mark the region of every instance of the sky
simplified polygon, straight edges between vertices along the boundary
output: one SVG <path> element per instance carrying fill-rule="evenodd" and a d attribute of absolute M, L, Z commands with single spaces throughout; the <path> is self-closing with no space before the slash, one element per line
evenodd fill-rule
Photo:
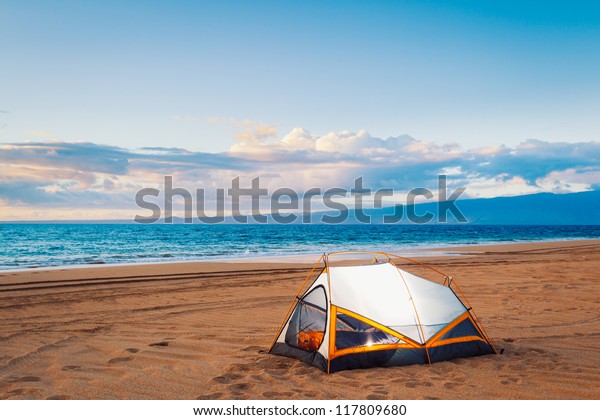
<path fill-rule="evenodd" d="M 401 193 L 416 187 L 433 187 L 439 174 L 447 173 L 453 186 L 466 186 L 465 197 L 492 197 L 544 192 L 573 192 L 600 189 L 600 6 L 588 1 L 453 1 L 304 1 L 204 1 L 4 1 L 0 5 L 0 220 L 72 218 L 131 218 L 136 210 L 132 197 L 143 187 L 159 188 L 165 176 L 172 176 L 176 184 L 189 189 L 227 187 L 237 175 L 248 185 L 252 177 L 260 176 L 269 188 L 347 187 L 360 175 L 374 188 L 394 187 Z"/>

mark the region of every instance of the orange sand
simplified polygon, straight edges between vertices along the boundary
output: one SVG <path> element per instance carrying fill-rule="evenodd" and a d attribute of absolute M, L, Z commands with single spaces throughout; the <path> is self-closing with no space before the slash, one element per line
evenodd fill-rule
<path fill-rule="evenodd" d="M 330 375 L 296 360 L 258 352 L 268 347 L 285 311 L 311 265 L 300 263 L 184 263 L 7 272 L 0 272 L 0 398 L 143 399 L 499 399 L 600 399 L 600 240 L 453 249 L 468 254 L 449 257 L 430 257 L 423 259 L 456 279 L 497 346 L 505 349 L 504 354 L 461 359 L 426 365 L 346 371 Z"/>

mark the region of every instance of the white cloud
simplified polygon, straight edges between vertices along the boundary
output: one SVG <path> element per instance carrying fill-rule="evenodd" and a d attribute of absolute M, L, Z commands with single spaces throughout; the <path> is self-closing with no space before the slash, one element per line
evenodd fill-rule
<path fill-rule="evenodd" d="M 294 128 L 293 130 L 282 138 L 280 142 L 280 146 L 286 149 L 291 150 L 311 150 L 315 149 L 315 145 L 317 137 L 309 132 L 308 130 L 301 128 Z"/>
<path fill-rule="evenodd" d="M 591 185 L 596 185 L 600 184 L 600 168 L 585 168 L 582 170 L 571 169 L 560 171 L 553 171 L 543 177 L 536 180 L 536 184 L 546 191 L 555 193 L 578 192 L 589 190 Z"/>
<path fill-rule="evenodd" d="M 590 190 L 600 185 L 600 143 L 553 143 L 530 139 L 515 147 L 503 146 L 472 149 L 464 149 L 453 143 L 441 144 L 413 138 L 407 135 L 384 139 L 372 136 L 366 131 L 341 131 L 319 135 L 302 128 L 295 128 L 283 136 L 277 136 L 277 126 L 249 121 L 226 120 L 239 129 L 236 144 L 227 153 L 204 153 L 175 148 L 146 148 L 138 151 L 90 143 L 68 143 L 55 141 L 5 144 L 0 146 L 0 199 L 9 207 L 72 206 L 80 209 L 92 205 L 96 209 L 103 206 L 108 209 L 130 206 L 136 191 L 144 187 L 161 188 L 164 175 L 171 175 L 176 185 L 193 191 L 198 187 L 212 190 L 230 187 L 232 179 L 239 176 L 243 188 L 249 187 L 251 178 L 261 176 L 261 186 L 272 190 L 288 186 L 300 193 L 310 188 L 352 187 L 355 178 L 363 177 L 365 188 L 390 188 L 404 192 L 417 187 L 436 188 L 438 174 L 447 174 L 450 186 L 468 188 L 463 196 L 480 197 L 508 196 L 540 192 L 573 192 Z"/>
<path fill-rule="evenodd" d="M 508 174 L 504 173 L 493 177 L 487 177 L 475 176 L 469 177 L 463 185 L 467 185 L 467 195 L 474 198 L 491 198 L 501 196 L 515 196 L 542 192 L 539 186 L 530 184 L 526 180 L 519 176 L 511 176 Z"/>
<path fill-rule="evenodd" d="M 243 152 L 252 153 L 266 141 L 277 136 L 277 127 L 274 125 L 261 122 L 256 122 L 248 119 L 242 120 L 237 120 L 233 118 L 209 118 L 209 122 L 213 123 L 229 125 L 234 127 L 240 130 L 233 136 L 237 143 L 232 146 L 231 151 L 234 152 Z"/>
<path fill-rule="evenodd" d="M 317 138 L 315 144 L 315 149 L 322 152 L 341 153 L 358 155 L 365 149 L 376 147 L 372 138 L 367 131 L 362 130 L 356 133 L 353 133 L 349 131 L 343 131 L 338 133 L 332 132 Z"/>

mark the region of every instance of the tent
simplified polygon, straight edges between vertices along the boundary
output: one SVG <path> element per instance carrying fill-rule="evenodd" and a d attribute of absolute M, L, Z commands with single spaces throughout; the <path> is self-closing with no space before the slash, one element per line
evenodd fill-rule
<path fill-rule="evenodd" d="M 496 353 L 496 349 L 453 279 L 434 269 L 410 259 L 386 253 L 368 253 L 370 260 L 358 264 L 330 264 L 330 257 L 351 254 L 347 252 L 324 254 L 310 272 L 291 305 L 269 349 L 269 353 L 296 358 L 320 368 L 328 373 L 348 369 L 428 363 L 463 357 Z M 442 277 L 439 283 L 419 277 L 400 268 L 394 260 L 417 264 Z M 316 278 L 317 268 L 324 262 L 324 266 Z M 311 278 L 316 279 L 306 288 Z"/>

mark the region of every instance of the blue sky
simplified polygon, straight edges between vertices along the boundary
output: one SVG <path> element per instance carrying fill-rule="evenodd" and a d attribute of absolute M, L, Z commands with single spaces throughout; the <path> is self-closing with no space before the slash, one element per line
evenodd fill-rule
<path fill-rule="evenodd" d="M 564 192 L 590 189 L 599 183 L 597 154 L 578 161 L 577 152 L 564 161 L 546 150 L 595 150 L 600 138 L 600 7 L 593 2 L 382 1 L 368 2 L 274 2 L 38 1 L 3 1 L 0 7 L 0 143 L 13 151 L 33 142 L 51 152 L 60 144 L 70 150 L 85 142 L 100 146 L 93 153 L 110 153 L 116 146 L 134 155 L 144 147 L 166 147 L 184 149 L 178 155 L 207 153 L 224 160 L 245 158 L 257 162 L 281 158 L 282 149 L 293 154 L 306 147 L 319 151 L 335 137 L 336 164 L 346 167 L 379 144 L 379 151 L 389 150 L 409 155 L 419 148 L 422 161 L 445 161 L 436 170 L 449 169 L 471 187 L 472 196 L 510 195 L 549 190 Z M 68 174 L 39 185 L 34 181 L 57 167 L 41 167 L 4 160 L 0 198 L 13 212 L 21 206 L 34 212 L 54 204 L 41 200 L 51 191 L 85 189 L 111 178 L 114 185 L 143 185 L 157 182 L 141 173 L 82 172 L 89 184 L 69 183 Z M 492 174 L 471 170 L 455 156 L 484 156 L 536 149 L 542 154 L 544 172 L 533 178 L 522 175 L 524 167 Z M 5 192 L 29 181 L 34 191 L 43 191 L 37 204 L 20 201 Z M 387 165 L 391 168 L 378 178 L 365 166 L 364 173 L 372 173 L 374 184 L 399 183 L 390 173 L 403 171 L 402 164 Z M 180 175 L 190 185 L 208 180 L 193 172 Z M 405 142 L 380 143 L 404 135 L 410 136 L 412 145 Z M 212 170 L 211 182 L 231 176 L 231 172 L 217 177 Z M 505 180 L 515 180 L 519 187 L 507 187 Z M 334 179 L 345 182 L 343 170 Z M 306 143 L 298 143 L 301 128 Z M 533 149 L 530 139 L 540 140 Z M 273 166 L 270 173 L 283 172 Z"/>

